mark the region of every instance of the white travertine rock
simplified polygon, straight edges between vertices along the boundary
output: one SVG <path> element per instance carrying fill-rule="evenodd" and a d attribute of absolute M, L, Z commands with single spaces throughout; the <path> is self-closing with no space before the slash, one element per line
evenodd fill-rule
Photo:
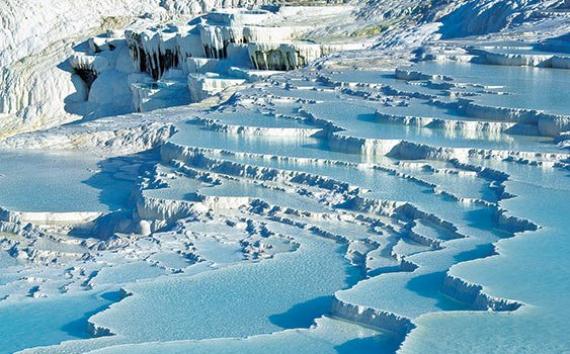
<path fill-rule="evenodd" d="M 250 58 L 254 67 L 259 70 L 293 70 L 307 65 L 313 61 L 336 51 L 347 50 L 362 49 L 361 44 L 351 45 L 327 45 L 298 42 L 285 43 L 273 42 L 257 42 L 247 44 Z"/>
<path fill-rule="evenodd" d="M 242 79 L 235 79 L 222 77 L 218 74 L 214 73 L 207 73 L 203 74 L 188 74 L 188 86 L 192 102 L 197 102 L 203 100 L 203 99 L 220 92 L 229 87 L 243 84 L 246 81 Z"/>
<path fill-rule="evenodd" d="M 198 73 L 215 72 L 217 67 L 221 61 L 217 59 L 207 58 L 197 58 L 191 57 L 187 59 L 186 64 L 186 68 L 188 73 Z"/>

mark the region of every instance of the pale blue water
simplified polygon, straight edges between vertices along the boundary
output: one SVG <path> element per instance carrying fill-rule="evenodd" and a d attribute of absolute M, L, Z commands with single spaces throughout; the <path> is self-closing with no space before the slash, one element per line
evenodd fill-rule
<path fill-rule="evenodd" d="M 243 152 L 284 156 L 349 159 L 355 161 L 362 161 L 362 156 L 342 153 L 339 154 L 332 152 L 326 147 L 326 143 L 312 137 L 285 137 L 281 138 L 272 136 L 237 136 L 204 129 L 194 124 L 186 123 L 179 123 L 176 127 L 180 130 L 170 141 L 176 144 L 238 152 Z"/>
<path fill-rule="evenodd" d="M 379 85 L 392 90 L 397 90 L 409 94 L 414 94 L 418 93 L 423 95 L 434 96 L 444 95 L 443 90 L 438 89 L 426 86 L 425 83 L 409 82 L 396 79 L 395 75 L 393 71 L 381 71 L 355 70 L 330 74 L 330 78 L 334 81 L 349 83 L 362 83 Z"/>
<path fill-rule="evenodd" d="M 52 345 L 67 340 L 83 338 L 87 338 L 91 336 L 88 329 L 88 320 L 90 316 L 106 308 L 114 302 L 120 300 L 121 296 L 117 291 L 108 291 L 103 293 L 87 292 L 81 294 L 51 299 L 42 299 L 28 300 L 13 304 L 0 304 L 0 353 L 10 353 L 30 347 Z"/>
<path fill-rule="evenodd" d="M 304 197 L 295 193 L 287 193 L 282 191 L 264 187 L 253 184 L 246 184 L 233 181 L 225 181 L 220 185 L 199 190 L 206 196 L 233 197 L 245 197 L 258 198 L 267 202 L 272 205 L 277 205 L 282 207 L 313 212 L 326 212 L 331 210 L 319 204 L 310 198 Z"/>
<path fill-rule="evenodd" d="M 118 209 L 126 205 L 130 192 L 130 182 L 118 180 L 111 175 L 101 171 L 99 164 L 102 159 L 82 153 L 57 153 L 0 151 L 0 206 L 10 210 L 37 212 L 105 211 Z M 113 189 L 112 193 L 107 193 L 109 188 Z"/>
<path fill-rule="evenodd" d="M 566 320 L 568 316 L 567 296 L 569 292 L 568 271 L 570 264 L 566 255 L 570 250 L 567 238 L 568 218 L 564 217 L 568 210 L 568 176 L 565 172 L 547 169 L 543 170 L 532 167 L 508 163 L 490 163 L 494 168 L 498 168 L 511 174 L 513 181 L 507 182 L 508 190 L 518 196 L 500 203 L 514 214 L 529 218 L 541 225 L 544 229 L 500 243 L 499 251 L 507 256 L 492 258 L 475 263 L 465 263 L 454 268 L 454 273 L 473 281 L 487 285 L 491 293 L 522 301 L 528 304 L 526 308 L 511 315 L 487 313 L 476 314 L 460 313 L 452 315 L 429 315 L 419 321 L 421 328 L 404 345 L 404 353 L 415 353 L 427 350 L 446 351 L 450 348 L 466 350 L 475 346 L 481 351 L 558 353 L 569 351 L 570 345 L 566 339 Z M 433 339 L 436 332 L 438 340 Z"/>
<path fill-rule="evenodd" d="M 322 328 L 314 330 L 300 330 L 280 332 L 272 335 L 265 335 L 250 337 L 246 339 L 224 339 L 193 341 L 177 341 L 166 343 L 157 343 L 138 345 L 124 345 L 96 351 L 100 354 L 107 353 L 138 353 L 142 350 L 171 354 L 180 353 L 203 353 L 232 354 L 237 352 L 250 353 L 280 353 L 287 354 L 292 352 L 329 354 L 334 353 L 346 354 L 351 353 L 365 353 L 372 352 L 380 354 L 392 353 L 397 349 L 398 343 L 387 334 L 380 333 L 357 326 L 348 322 L 333 320 L 328 318 L 321 321 Z"/>
<path fill-rule="evenodd" d="M 337 134 L 372 139 L 393 139 L 404 140 L 426 144 L 433 146 L 456 147 L 461 148 L 465 147 L 487 149 L 533 151 L 559 151 L 550 138 L 527 136 L 517 136 L 504 134 L 492 135 L 483 132 L 469 137 L 469 135 L 456 133 L 443 130 L 387 123 L 377 120 L 374 107 L 367 107 L 357 102 L 349 102 L 338 101 L 332 102 L 319 103 L 303 107 L 319 118 L 328 120 L 345 129 Z"/>
<path fill-rule="evenodd" d="M 279 128 L 296 128 L 300 129 L 313 128 L 299 120 L 276 117 L 272 115 L 262 114 L 244 110 L 238 110 L 234 112 L 214 113 L 207 116 L 210 119 L 216 119 L 223 123 L 231 125 L 258 127 Z"/>
<path fill-rule="evenodd" d="M 331 210 L 311 199 L 295 193 L 288 193 L 284 191 L 252 183 L 247 183 L 226 179 L 215 185 L 203 182 L 183 175 L 168 181 L 169 186 L 165 188 L 145 190 L 144 195 L 150 197 L 162 199 L 196 201 L 205 196 L 224 197 L 247 197 L 260 199 L 272 205 L 276 205 L 285 208 L 291 208 L 297 210 L 304 210 L 314 212 L 325 212 Z"/>
<path fill-rule="evenodd" d="M 408 104 L 399 106 L 397 106 L 378 105 L 377 110 L 382 113 L 396 115 L 407 116 L 411 116 L 447 119 L 450 120 L 469 120 L 469 117 L 462 117 L 455 112 L 444 109 L 433 104 L 429 104 L 428 101 L 418 100 L 411 100 Z"/>
<path fill-rule="evenodd" d="M 535 109 L 557 114 L 570 114 L 570 107 L 567 103 L 567 86 L 570 81 L 570 70 L 527 67 L 519 67 L 484 65 L 464 63 L 441 63 L 428 61 L 418 63 L 413 66 L 414 70 L 429 74 L 444 74 L 453 78 L 455 82 L 462 82 L 495 86 L 504 86 L 504 91 L 511 93 L 507 95 L 484 95 L 472 97 L 475 101 L 486 105 L 527 109 Z"/>
<path fill-rule="evenodd" d="M 93 279 L 93 283 L 97 285 L 114 284 L 124 284 L 143 279 L 154 278 L 167 273 L 166 271 L 150 264 L 149 262 L 140 261 L 134 262 L 116 265 L 111 267 L 107 267 L 98 272 L 98 273 Z"/>
<path fill-rule="evenodd" d="M 494 318 L 501 315 L 488 314 L 478 315 L 458 311 L 453 315 L 448 312 L 471 309 L 465 304 L 455 302 L 441 293 L 440 289 L 445 271 L 457 263 L 488 256 L 494 251 L 490 244 L 510 234 L 499 229 L 493 209 L 472 205 L 462 205 L 444 196 L 436 196 L 426 187 L 383 172 L 358 170 L 344 166 L 320 165 L 316 163 L 260 159 L 252 157 L 226 157 L 231 160 L 252 164 L 301 171 L 328 176 L 370 189 L 369 196 L 373 198 L 404 200 L 412 202 L 423 210 L 431 211 L 458 226 L 458 231 L 470 237 L 465 240 L 455 241 L 437 254 L 423 253 L 417 245 L 399 242 L 394 251 L 410 255 L 409 259 L 425 268 L 415 273 L 397 273 L 369 279 L 358 284 L 354 290 L 344 291 L 342 297 L 348 301 L 383 309 L 414 318 L 423 314 L 445 312 L 447 315 L 428 315 L 424 318 L 439 318 L 442 322 L 448 317 L 457 327 L 468 328 L 457 323 L 456 318 L 477 319 L 486 316 Z M 380 124 L 373 119 L 375 108 L 369 104 L 329 101 L 325 103 L 307 104 L 303 108 L 319 117 L 332 121 L 346 129 L 342 134 L 372 138 L 404 138 L 437 146 L 473 147 L 533 151 L 560 152 L 558 148 L 546 138 L 502 136 L 492 139 L 483 136 L 477 139 L 468 139 L 458 136 L 450 136 L 436 130 L 406 128 L 395 124 Z M 495 201 L 497 196 L 489 188 L 489 184 L 480 178 L 421 172 L 410 170 L 409 172 L 462 197 L 479 198 Z M 507 89 L 515 88 L 512 94 L 521 96 L 514 99 L 493 95 L 478 97 L 483 102 L 506 99 L 506 105 L 516 107 L 524 100 L 523 95 L 533 95 L 531 88 L 525 87 L 519 90 L 520 80 L 538 80 L 534 75 L 521 75 L 517 78 L 512 77 L 515 71 L 507 69 Z M 425 105 L 415 103 L 409 107 L 409 115 L 431 116 L 452 119 L 466 119 L 449 112 Z M 492 275 L 508 287 L 507 273 L 495 269 L 482 273 L 474 265 L 479 262 L 467 262 L 465 268 L 471 265 L 475 272 L 471 277 L 481 274 Z M 287 156 L 314 157 L 320 155 L 307 153 L 308 149 L 301 144 L 295 144 Z M 521 316 L 516 315 L 496 320 L 496 326 L 501 326 L 510 317 L 515 324 Z M 418 330 L 419 338 L 428 340 L 428 347 L 422 347 L 421 352 L 430 352 L 430 339 L 438 336 L 421 337 L 422 329 Z M 406 114 L 407 107 L 386 108 L 394 114 Z M 555 107 L 543 93 L 541 104 L 545 107 Z M 472 81 L 473 83 L 498 84 L 493 79 Z M 457 68 L 451 72 L 440 72 L 452 76 L 463 72 Z M 548 339 L 560 338 L 562 332 L 554 331 Z M 556 90 L 557 82 L 548 82 L 549 90 Z M 269 154 L 263 149 L 245 150 L 250 152 Z M 340 160 L 357 161 L 340 154 Z M 559 214 L 549 213 L 552 219 L 560 219 Z M 547 351 L 565 346 L 546 346 Z M 430 232 L 424 225 L 417 232 Z M 547 206 L 537 205 L 538 210 L 548 210 Z M 506 206 L 518 198 L 514 198 L 501 204 Z M 440 344 L 442 348 L 451 343 L 444 340 Z M 477 283 L 493 282 L 488 277 Z M 475 68 L 475 74 L 480 74 L 484 68 Z M 533 212 L 528 211 L 525 215 L 532 220 Z M 518 203 L 524 204 L 532 201 L 520 199 Z M 534 295 L 540 303 L 543 295 Z M 480 326 L 490 326 L 491 322 L 487 321 Z M 516 327 L 506 326 L 506 332 Z M 508 186 L 512 187 L 516 184 L 509 181 Z M 560 196 L 559 200 L 566 200 L 566 196 Z M 466 80 L 460 74 L 458 80 Z M 453 327 L 441 327 L 443 331 Z M 527 166 L 532 171 L 537 167 Z M 272 154 L 281 154 L 278 150 Z M 463 267 L 454 267 L 457 271 Z M 516 242 L 523 242 L 520 237 Z M 523 319 L 520 325 L 527 322 Z"/>
<path fill-rule="evenodd" d="M 332 241 L 317 239 L 300 232 L 295 228 L 282 226 L 283 231 L 295 236 L 302 246 L 295 252 L 278 255 L 272 260 L 255 264 L 243 263 L 194 277 L 173 277 L 128 286 L 137 296 L 125 299 L 120 306 L 94 317 L 96 323 L 109 328 L 116 328 L 118 333 L 132 342 L 160 340 L 195 339 L 222 337 L 238 337 L 269 333 L 287 328 L 309 327 L 314 318 L 328 312 L 332 292 L 353 283 L 356 275 L 355 269 L 349 266 L 340 253 L 339 246 Z M 299 284 L 298 288 L 290 285 Z"/>

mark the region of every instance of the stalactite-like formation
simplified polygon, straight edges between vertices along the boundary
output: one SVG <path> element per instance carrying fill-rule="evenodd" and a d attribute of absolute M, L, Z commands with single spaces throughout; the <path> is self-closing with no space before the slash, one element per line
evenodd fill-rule
<path fill-rule="evenodd" d="M 78 68 L 74 68 L 74 72 L 79 76 L 86 85 L 88 89 L 90 89 L 92 84 L 95 80 L 97 77 L 97 73 L 92 69 L 88 67 L 80 67 Z"/>
<path fill-rule="evenodd" d="M 188 57 L 198 58 L 221 59 L 237 62 L 250 59 L 249 66 L 259 70 L 292 70 L 303 66 L 329 52 L 326 48 L 318 44 L 296 42 L 292 41 L 294 30 L 289 27 L 262 26 L 264 21 L 271 16 L 270 12 L 262 10 L 242 10 L 238 11 L 215 11 L 205 17 L 204 21 L 196 25 L 180 26 L 171 25 L 149 28 L 127 30 L 125 34 L 132 58 L 141 72 L 146 72 L 155 79 L 160 79 L 165 72 L 171 68 L 184 69 Z"/>
<path fill-rule="evenodd" d="M 74 73 L 78 75 L 85 84 L 88 90 L 90 89 L 93 83 L 97 78 L 101 72 L 107 69 L 109 63 L 106 59 L 102 57 L 83 55 L 74 55 L 69 59 L 69 63 Z"/>

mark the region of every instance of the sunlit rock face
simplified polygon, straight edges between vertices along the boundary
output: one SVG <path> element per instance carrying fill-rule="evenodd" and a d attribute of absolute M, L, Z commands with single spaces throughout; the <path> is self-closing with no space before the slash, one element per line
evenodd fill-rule
<path fill-rule="evenodd" d="M 361 48 L 360 44 L 352 45 L 326 45 L 306 43 L 280 43 L 263 42 L 259 43 L 248 43 L 248 52 L 252 63 L 255 68 L 259 70 L 274 70 L 283 71 L 299 69 L 324 56 L 336 52 L 346 50 L 353 50 Z"/>
<path fill-rule="evenodd" d="M 566 1 L 357 1 L 349 4 L 313 1 L 257 2 L 171 0 L 134 2 L 100 0 L 81 3 L 10 1 L 0 4 L 0 19 L 11 31 L 0 31 L 0 44 L 3 67 L 0 88 L 0 353 L 432 353 L 471 352 L 562 353 L 570 351 L 567 340 L 570 264 L 568 238 L 570 135 L 569 7 Z"/>
<path fill-rule="evenodd" d="M 140 71 L 147 72 L 156 80 L 160 78 L 168 68 L 179 68 L 191 58 L 204 58 L 222 60 L 239 65 L 244 62 L 246 52 L 250 61 L 247 65 L 259 70 L 290 70 L 303 67 L 316 59 L 332 52 L 344 49 L 343 46 L 320 45 L 294 41 L 294 33 L 302 30 L 284 26 L 269 26 L 268 24 L 280 16 L 267 10 L 229 10 L 212 12 L 205 16 L 201 24 L 182 26 L 167 25 L 161 28 L 148 28 L 141 31 L 129 30 L 125 33 L 132 57 Z"/>
<path fill-rule="evenodd" d="M 211 12 L 202 19 L 201 23 L 178 26 L 174 24 L 156 28 L 143 24 L 141 29 L 126 30 L 125 35 L 132 58 L 139 70 L 150 74 L 155 80 L 160 78 L 167 69 L 174 68 L 181 68 L 188 58 L 228 59 L 229 62 L 239 62 L 239 47 L 245 48 L 244 44 L 260 41 L 275 42 L 291 39 L 287 34 L 291 30 L 281 27 L 262 27 L 263 22 L 277 16 L 267 10 L 226 10 Z M 261 31 L 265 35 L 260 35 Z"/>
<path fill-rule="evenodd" d="M 289 26 L 281 21 L 285 15 L 278 11 L 259 8 L 250 10 L 240 9 L 230 9 L 213 11 L 198 19 L 182 24 L 151 25 L 150 21 L 144 21 L 131 27 L 125 31 L 125 39 L 133 64 L 139 72 L 148 74 L 157 83 L 153 85 L 153 90 L 165 89 L 179 97 L 185 96 L 183 92 L 174 93 L 175 87 L 182 87 L 183 82 L 175 79 L 176 85 L 169 84 L 164 78 L 172 70 L 188 73 L 188 84 L 191 102 L 197 102 L 217 94 L 229 87 L 243 83 L 244 79 L 252 81 L 257 75 L 250 75 L 247 70 L 262 71 L 285 71 L 301 68 L 326 55 L 338 51 L 362 48 L 363 43 L 341 44 L 318 44 L 299 41 L 294 39 L 308 29 L 302 26 Z M 163 107 L 159 95 L 146 93 L 141 96 L 141 87 L 149 84 L 135 79 L 132 87 L 134 108 L 139 111 L 144 107 Z M 142 104 L 141 99 L 148 102 L 152 95 L 158 103 Z M 113 47 L 124 46 L 124 43 L 115 43 Z M 89 70 L 86 74 L 90 81 L 92 76 Z"/>
<path fill-rule="evenodd" d="M 193 101 L 197 102 L 211 95 L 222 91 L 228 87 L 243 84 L 246 80 L 238 79 L 224 78 L 219 76 L 218 74 L 210 73 L 205 74 L 189 74 L 188 79 L 188 87 Z"/>

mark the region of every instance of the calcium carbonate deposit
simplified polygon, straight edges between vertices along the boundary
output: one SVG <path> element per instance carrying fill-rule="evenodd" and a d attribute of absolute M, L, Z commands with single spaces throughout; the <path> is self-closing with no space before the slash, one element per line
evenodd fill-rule
<path fill-rule="evenodd" d="M 349 1 L 185 0 L 3 0 L 0 11 L 0 353 L 570 353 L 567 322 L 570 317 L 570 75 L 570 2 L 565 0 L 359 0 Z"/>

